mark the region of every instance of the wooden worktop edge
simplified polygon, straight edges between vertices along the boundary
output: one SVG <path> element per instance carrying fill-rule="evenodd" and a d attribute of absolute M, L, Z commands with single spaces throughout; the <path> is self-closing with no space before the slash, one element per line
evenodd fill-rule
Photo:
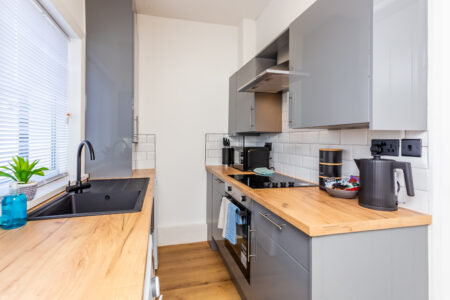
<path fill-rule="evenodd" d="M 415 212 L 406 208 L 399 209 L 416 213 L 418 215 L 404 217 L 388 218 L 350 222 L 346 222 L 335 224 L 311 225 L 304 222 L 298 218 L 293 217 L 285 213 L 282 208 L 272 204 L 271 202 L 257 194 L 252 189 L 232 178 L 222 172 L 217 170 L 217 166 L 206 166 L 206 170 L 210 172 L 225 182 L 238 189 L 247 196 L 285 220 L 292 225 L 311 237 L 357 232 L 378 230 L 429 225 L 432 223 L 432 216 L 425 214 Z M 252 174 L 252 172 L 240 172 L 236 170 L 235 174 Z M 318 187 L 305 187 L 304 189 L 315 189 Z M 367 209 L 361 207 L 362 210 Z"/>

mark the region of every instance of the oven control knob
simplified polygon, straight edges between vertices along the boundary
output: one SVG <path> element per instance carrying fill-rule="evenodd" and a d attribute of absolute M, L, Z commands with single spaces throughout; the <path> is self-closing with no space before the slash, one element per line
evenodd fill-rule
<path fill-rule="evenodd" d="M 274 188 L 278 188 L 278 183 L 274 182 L 273 184 L 272 182 L 272 187 Z"/>
<path fill-rule="evenodd" d="M 280 185 L 280 187 L 286 187 L 286 182 L 281 182 Z"/>
<path fill-rule="evenodd" d="M 227 189 L 228 192 L 231 192 L 232 190 L 232 186 L 228 186 Z"/>
<path fill-rule="evenodd" d="M 294 187 L 295 183 L 293 182 L 289 182 L 289 187 Z"/>
<path fill-rule="evenodd" d="M 241 201 L 244 202 L 247 200 L 246 197 L 247 196 L 241 196 Z"/>

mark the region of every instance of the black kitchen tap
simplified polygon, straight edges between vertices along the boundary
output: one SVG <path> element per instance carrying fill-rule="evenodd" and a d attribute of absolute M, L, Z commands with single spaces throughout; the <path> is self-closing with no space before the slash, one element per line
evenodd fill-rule
<path fill-rule="evenodd" d="M 88 140 L 83 140 L 80 144 L 78 148 L 77 155 L 77 177 L 76 184 L 72 186 L 69 184 L 66 188 L 66 192 L 71 192 L 75 191 L 75 193 L 82 193 L 83 189 L 89 188 L 92 185 L 88 182 L 82 183 L 81 178 L 81 158 L 82 150 L 85 145 L 89 148 L 90 158 L 91 160 L 95 160 L 95 155 L 94 150 L 91 144 Z"/>

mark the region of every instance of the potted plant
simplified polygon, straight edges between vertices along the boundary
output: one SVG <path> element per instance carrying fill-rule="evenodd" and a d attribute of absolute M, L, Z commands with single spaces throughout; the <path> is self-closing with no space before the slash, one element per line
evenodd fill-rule
<path fill-rule="evenodd" d="M 9 167 L 5 166 L 1 166 L 0 168 L 10 172 L 6 172 L 0 171 L 0 177 L 6 177 L 12 179 L 13 181 L 11 188 L 15 189 L 18 194 L 25 194 L 28 201 L 32 201 L 35 196 L 37 188 L 37 182 L 30 180 L 33 175 L 44 176 L 44 171 L 49 169 L 45 167 L 35 168 L 39 161 L 37 159 L 30 164 L 29 160 L 18 156 L 12 158 L 14 163 L 9 163 Z"/>

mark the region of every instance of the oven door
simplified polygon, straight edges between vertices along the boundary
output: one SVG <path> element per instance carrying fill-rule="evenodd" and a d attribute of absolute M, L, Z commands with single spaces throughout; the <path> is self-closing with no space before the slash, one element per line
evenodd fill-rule
<path fill-rule="evenodd" d="M 239 267 L 244 276 L 250 284 L 250 259 L 249 255 L 250 251 L 249 235 L 249 231 L 251 227 L 251 211 L 237 201 L 231 197 L 230 201 L 237 206 L 239 210 L 239 214 L 242 218 L 242 224 L 235 224 L 236 228 L 236 243 L 234 246 L 232 243 L 225 239 L 225 244 L 227 249 Z"/>

